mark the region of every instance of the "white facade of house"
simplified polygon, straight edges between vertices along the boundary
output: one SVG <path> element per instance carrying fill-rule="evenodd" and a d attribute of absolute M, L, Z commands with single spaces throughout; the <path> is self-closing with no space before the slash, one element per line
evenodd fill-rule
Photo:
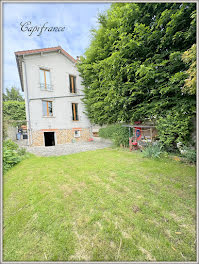
<path fill-rule="evenodd" d="M 81 84 L 81 78 L 74 62 L 58 50 L 56 51 L 44 52 L 20 55 L 21 63 L 21 68 L 26 108 L 26 117 L 28 122 L 29 136 L 29 143 L 33 146 L 40 146 L 45 145 L 44 132 L 54 132 L 55 140 L 55 144 L 64 144 L 73 140 L 88 140 L 91 136 L 91 126 L 87 117 L 84 113 L 85 109 L 82 101 L 83 95 L 83 88 Z M 49 89 L 45 89 L 41 84 L 41 79 L 40 75 L 43 70 L 48 72 L 48 80 L 50 77 L 50 84 Z M 75 82 L 76 92 L 71 94 L 70 88 L 69 75 L 75 76 Z M 52 102 L 52 115 L 45 114 L 46 110 L 46 101 Z M 76 122 L 73 117 L 73 111 L 78 112 L 78 119 Z M 74 103 L 78 105 L 74 111 L 73 107 Z"/>

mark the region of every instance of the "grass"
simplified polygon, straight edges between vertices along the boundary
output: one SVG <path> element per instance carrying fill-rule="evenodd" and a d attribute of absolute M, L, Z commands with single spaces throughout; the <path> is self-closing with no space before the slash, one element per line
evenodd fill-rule
<path fill-rule="evenodd" d="M 4 192 L 3 257 L 4 261 L 124 261 L 196 261 L 196 171 L 195 166 L 191 166 L 169 159 L 152 160 L 143 158 L 140 153 L 132 153 L 121 150 L 106 149 L 89 152 L 85 152 L 66 156 L 54 157 L 39 157 L 33 156 L 17 165 L 4 175 Z"/>

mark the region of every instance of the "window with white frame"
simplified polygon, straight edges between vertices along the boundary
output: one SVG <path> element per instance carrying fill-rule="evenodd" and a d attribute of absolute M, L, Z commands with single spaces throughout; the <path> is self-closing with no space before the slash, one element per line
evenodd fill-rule
<path fill-rule="evenodd" d="M 50 74 L 50 70 L 48 69 L 40 68 L 40 89 L 46 91 L 44 90 L 48 91 L 52 91 L 52 88 Z"/>
<path fill-rule="evenodd" d="M 74 133 L 74 137 L 77 137 L 75 138 L 80 137 L 80 130 L 75 130 Z"/>
<path fill-rule="evenodd" d="M 52 101 L 48 101 L 46 100 L 44 101 L 43 99 L 42 104 L 43 116 L 50 117 L 54 116 L 53 115 L 53 108 Z"/>

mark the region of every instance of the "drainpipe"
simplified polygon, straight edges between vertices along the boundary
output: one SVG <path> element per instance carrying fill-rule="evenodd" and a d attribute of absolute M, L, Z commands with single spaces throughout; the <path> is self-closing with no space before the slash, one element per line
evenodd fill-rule
<path fill-rule="evenodd" d="M 26 67 L 25 60 L 22 60 L 22 62 L 24 66 L 24 72 L 25 72 L 24 76 L 26 88 L 26 98 L 27 102 L 28 118 L 28 124 L 29 136 L 28 138 L 29 146 L 32 145 L 32 132 L 31 128 L 30 115 L 30 102 L 28 94 L 28 87 L 27 76 L 27 72 Z"/>

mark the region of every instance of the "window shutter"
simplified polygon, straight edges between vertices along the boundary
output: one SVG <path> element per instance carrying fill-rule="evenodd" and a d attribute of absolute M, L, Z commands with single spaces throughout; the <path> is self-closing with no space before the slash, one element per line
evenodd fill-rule
<path fill-rule="evenodd" d="M 79 120 L 78 115 L 78 104 L 76 103 L 72 103 L 72 120 L 74 121 L 78 121 Z"/>
<path fill-rule="evenodd" d="M 72 120 L 74 121 L 75 120 L 74 111 L 74 104 L 72 102 Z"/>
<path fill-rule="evenodd" d="M 73 81 L 74 89 L 74 93 L 76 93 L 76 77 L 73 77 Z"/>
<path fill-rule="evenodd" d="M 72 93 L 72 86 L 71 77 L 73 77 L 69 75 L 69 81 L 70 89 L 70 93 Z"/>
<path fill-rule="evenodd" d="M 48 114 L 49 116 L 53 116 L 52 102 L 50 100 L 48 103 Z"/>
<path fill-rule="evenodd" d="M 76 93 L 76 77 L 71 75 L 69 75 L 70 90 L 70 93 Z"/>
<path fill-rule="evenodd" d="M 79 120 L 78 115 L 78 104 L 75 104 L 75 108 L 76 116 L 76 120 Z"/>

